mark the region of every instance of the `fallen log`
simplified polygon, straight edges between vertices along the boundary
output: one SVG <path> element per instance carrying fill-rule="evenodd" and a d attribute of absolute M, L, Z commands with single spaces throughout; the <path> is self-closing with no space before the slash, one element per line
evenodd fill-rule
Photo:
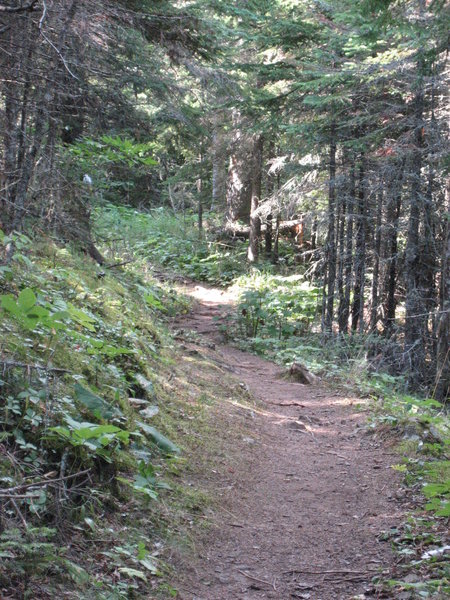
<path fill-rule="evenodd" d="M 244 239 L 249 239 L 250 227 L 251 226 L 238 223 L 229 222 L 223 227 L 216 230 L 215 232 L 217 239 L 227 239 L 231 238 Z M 300 219 L 281 221 L 279 225 L 279 234 L 295 234 L 295 227 L 302 224 L 303 220 Z M 261 223 L 261 234 L 265 233 L 267 227 L 265 223 Z"/>

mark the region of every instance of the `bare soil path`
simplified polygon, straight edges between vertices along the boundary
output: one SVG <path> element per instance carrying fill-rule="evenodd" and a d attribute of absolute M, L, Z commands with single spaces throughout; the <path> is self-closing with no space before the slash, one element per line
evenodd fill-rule
<path fill-rule="evenodd" d="M 393 495 L 400 481 L 391 467 L 399 459 L 367 434 L 363 428 L 365 416 L 353 406 L 359 400 L 340 395 L 319 384 L 309 386 L 280 379 L 281 367 L 223 343 L 217 322 L 230 300 L 226 293 L 193 285 L 184 290 L 198 299 L 190 315 L 176 319 L 175 328 L 201 334 L 208 357 L 237 379 L 236 384 L 246 388 L 259 402 L 255 410 L 228 404 L 219 409 L 219 433 L 224 451 L 218 459 L 214 477 L 191 482 L 204 488 L 215 486 L 211 493 L 220 498 L 220 506 L 214 518 L 214 525 L 196 547 L 196 556 L 184 557 L 178 566 L 177 586 L 180 600 L 219 600 L 288 599 L 335 600 L 357 598 L 383 598 L 371 583 L 374 576 L 394 562 L 389 543 L 379 540 L 380 533 L 397 524 L 401 517 L 401 509 Z M 238 416 L 248 425 L 250 433 L 237 439 L 231 434 Z"/>

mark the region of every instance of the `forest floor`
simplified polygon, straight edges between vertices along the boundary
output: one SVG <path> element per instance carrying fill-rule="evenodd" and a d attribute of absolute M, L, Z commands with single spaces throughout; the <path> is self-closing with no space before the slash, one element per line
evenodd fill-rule
<path fill-rule="evenodd" d="M 187 283 L 183 291 L 196 299 L 192 311 L 187 315 L 177 318 L 174 324 L 186 351 L 215 364 L 218 368 L 211 372 L 211 387 L 229 377 L 238 389 L 248 392 L 248 402 L 230 399 L 212 406 L 211 419 L 216 454 L 210 457 L 210 472 L 195 468 L 186 475 L 187 485 L 205 492 L 215 500 L 208 527 L 194 536 L 194 544 L 174 557 L 176 574 L 174 584 L 181 600 L 301 599 L 324 600 L 389 597 L 378 592 L 371 580 L 395 562 L 389 542 L 382 541 L 382 533 L 399 523 L 404 515 L 396 496 L 401 477 L 390 467 L 398 461 L 398 455 L 365 431 L 364 401 L 343 395 L 322 384 L 304 385 L 281 378 L 283 370 L 276 365 L 225 343 L 219 329 L 219 322 L 233 302 L 232 296 L 222 291 Z"/>

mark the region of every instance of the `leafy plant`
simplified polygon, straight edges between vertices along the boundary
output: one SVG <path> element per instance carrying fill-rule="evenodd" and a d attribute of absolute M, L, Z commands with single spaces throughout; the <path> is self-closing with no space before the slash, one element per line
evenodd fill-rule
<path fill-rule="evenodd" d="M 49 428 L 49 432 L 54 434 L 70 445 L 75 448 L 83 447 L 90 453 L 101 457 L 108 462 L 112 462 L 114 451 L 129 443 L 130 432 L 110 424 L 97 424 L 77 421 L 66 414 L 65 419 L 65 426 L 57 426 Z"/>
<path fill-rule="evenodd" d="M 444 461 L 433 461 L 427 464 L 424 469 L 424 474 L 428 481 L 423 488 L 423 492 L 428 500 L 425 509 L 435 512 L 436 516 L 446 517 L 450 517 L 450 460 Z"/>

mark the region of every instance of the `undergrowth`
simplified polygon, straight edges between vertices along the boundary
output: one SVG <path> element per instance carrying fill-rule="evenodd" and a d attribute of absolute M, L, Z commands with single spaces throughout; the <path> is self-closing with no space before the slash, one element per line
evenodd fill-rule
<path fill-rule="evenodd" d="M 196 217 L 190 213 L 177 217 L 165 210 L 158 208 L 145 213 L 127 207 L 106 204 L 96 208 L 96 234 L 98 239 L 107 250 L 108 257 L 112 259 L 126 255 L 135 265 L 146 270 L 150 264 L 178 274 L 218 285 L 228 285 L 237 275 L 247 271 L 245 258 L 246 248 L 244 244 L 238 241 L 231 245 L 201 237 L 194 225 Z"/>
<path fill-rule="evenodd" d="M 195 444 L 197 454 L 209 427 L 203 416 L 213 402 L 207 382 L 200 384 L 198 363 L 190 381 L 177 363 L 173 342 L 163 323 L 188 307 L 188 303 L 153 278 L 162 270 L 221 285 L 232 282 L 239 300 L 222 327 L 224 335 L 241 347 L 287 366 L 299 361 L 322 379 L 370 399 L 368 425 L 375 435 L 388 435 L 397 441 L 400 462 L 394 468 L 403 473 L 416 507 L 407 522 L 386 534 L 399 554 L 397 577 L 385 583 L 392 594 L 411 593 L 411 597 L 438 598 L 449 592 L 448 571 L 445 550 L 450 498 L 448 448 L 450 436 L 446 409 L 433 399 L 408 396 L 403 378 L 386 373 L 374 359 L 379 339 L 359 335 L 325 340 L 320 332 L 321 292 L 300 274 L 289 272 L 289 258 L 280 267 L 264 264 L 249 270 L 245 264 L 245 244 L 238 242 L 229 245 L 199 237 L 191 216 L 176 217 L 160 209 L 146 213 L 112 205 L 96 207 L 96 239 L 110 266 L 96 267 L 84 256 L 44 239 L 37 241 L 18 235 L 14 241 L 17 251 L 10 265 L 0 268 L 1 322 L 0 498 L 4 515 L 0 537 L 0 583 L 7 594 L 12 587 L 21 591 L 17 597 L 36 597 L 36 585 L 42 597 L 55 597 L 62 589 L 69 598 L 68 582 L 71 578 L 81 590 L 71 597 L 115 598 L 140 597 L 151 589 L 162 598 L 176 594 L 160 575 L 168 568 L 160 557 L 165 540 L 184 531 L 171 512 L 163 518 L 158 502 L 167 496 L 187 519 L 209 501 L 192 490 L 189 494 L 177 478 L 190 464 L 177 452 Z M 103 539 L 96 555 L 91 551 L 92 539 Z"/>
<path fill-rule="evenodd" d="M 0 498 L 2 513 L 0 537 L 0 594 L 12 598 L 168 598 L 174 593 L 167 581 L 170 577 L 170 565 L 165 561 L 166 545 L 173 536 L 179 541 L 184 534 L 186 519 L 195 524 L 205 505 L 200 491 L 187 489 L 178 478 L 190 464 L 186 459 L 199 437 L 208 440 L 208 405 L 203 401 L 204 392 L 177 366 L 180 360 L 166 324 L 176 315 L 187 310 L 190 302 L 156 281 L 147 270 L 132 264 L 110 268 L 97 267 L 84 255 L 46 239 L 14 235 L 14 240 L 1 235 L 3 249 L 13 240 L 16 252 L 11 262 L 0 269 Z M 125 251 L 119 262 L 128 262 Z"/>

